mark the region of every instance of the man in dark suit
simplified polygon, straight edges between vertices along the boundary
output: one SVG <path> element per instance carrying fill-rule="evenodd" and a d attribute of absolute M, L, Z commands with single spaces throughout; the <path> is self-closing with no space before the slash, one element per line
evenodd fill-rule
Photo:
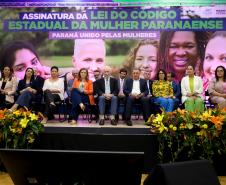
<path fill-rule="evenodd" d="M 122 115 L 122 119 L 125 120 L 125 110 L 126 96 L 123 91 L 126 81 L 127 71 L 126 69 L 122 68 L 121 70 L 120 68 L 119 74 L 118 85 L 119 91 L 118 98 L 118 112 L 120 111 L 119 109 L 123 108 L 121 109 L 123 109 L 122 112 L 123 110 Z M 117 122 L 119 118 L 118 114 L 117 113 L 116 118 Z"/>
<path fill-rule="evenodd" d="M 144 79 L 140 79 L 140 69 L 136 68 L 134 68 L 132 73 L 133 77 L 132 79 L 128 79 L 126 82 L 123 93 L 127 96 L 126 105 L 126 119 L 125 121 L 128 126 L 132 126 L 131 115 L 132 111 L 132 107 L 135 102 L 138 102 L 142 104 L 143 112 L 144 119 L 147 120 L 149 113 L 149 109 L 148 100 L 146 96 L 148 95 L 147 83 L 146 82 Z"/>
<path fill-rule="evenodd" d="M 172 72 L 168 72 L 167 75 L 167 81 L 168 81 L 172 84 L 174 97 L 173 96 L 174 105 L 174 109 L 177 109 L 179 106 L 181 98 L 182 94 L 181 96 L 181 91 L 180 84 L 178 83 L 174 80 L 175 74 Z"/>
<path fill-rule="evenodd" d="M 96 91 L 98 95 L 98 103 L 100 115 L 99 116 L 100 120 L 99 121 L 99 125 L 104 125 L 105 103 L 106 104 L 107 101 L 110 102 L 110 115 L 111 123 L 112 125 L 116 125 L 115 116 L 117 113 L 117 96 L 119 91 L 118 88 L 117 80 L 115 78 L 111 77 L 111 68 L 108 66 L 107 65 L 104 69 L 104 77 L 96 81 L 97 88 Z"/>
<path fill-rule="evenodd" d="M 150 79 L 151 75 L 151 72 L 148 71 L 143 73 L 144 79 L 146 81 L 148 90 L 148 94 L 147 96 L 149 104 L 148 109 L 149 107 L 148 112 L 149 112 L 148 117 L 153 113 L 154 113 L 158 112 L 159 108 L 155 105 L 154 101 L 154 97 L 152 91 L 152 85 L 153 81 Z"/>

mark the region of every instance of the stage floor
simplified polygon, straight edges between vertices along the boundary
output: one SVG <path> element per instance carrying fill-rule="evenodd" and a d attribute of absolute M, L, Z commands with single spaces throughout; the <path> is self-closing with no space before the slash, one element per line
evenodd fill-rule
<path fill-rule="evenodd" d="M 106 120 L 104 125 L 100 125 L 94 121 L 91 122 L 93 123 L 89 123 L 87 120 L 83 120 L 82 118 L 78 120 L 77 124 L 73 125 L 69 123 L 68 122 L 68 121 L 61 122 L 60 123 L 58 119 L 50 120 L 45 124 L 45 127 L 115 127 L 113 128 L 117 127 L 134 128 L 148 128 L 148 126 L 144 124 L 144 121 L 142 120 L 134 120 L 133 122 L 133 126 L 127 126 L 125 122 L 124 124 L 124 121 L 119 121 L 116 126 L 112 125 L 111 126 L 110 120 Z"/>
<path fill-rule="evenodd" d="M 149 127 L 150 126 L 145 125 L 143 120 L 133 120 L 133 126 L 128 126 L 124 123 L 125 122 L 120 120 L 117 125 L 112 125 L 110 124 L 110 120 L 106 120 L 104 125 L 100 125 L 94 121 L 90 123 L 86 120 L 80 118 L 77 123 L 77 124 L 73 125 L 69 123 L 67 122 L 69 121 L 60 122 L 56 119 L 48 121 L 46 124 L 44 124 L 45 133 L 49 133 L 76 134 L 89 134 L 106 135 L 110 134 L 117 135 L 150 135 L 151 133 Z"/>
<path fill-rule="evenodd" d="M 79 117 L 77 124 L 73 125 L 71 124 L 66 120 L 62 122 L 61 122 L 57 119 L 51 120 L 47 120 L 49 121 L 45 124 L 45 127 L 92 127 L 99 128 L 104 127 L 109 128 L 107 127 L 118 128 L 116 127 L 123 128 L 149 128 L 149 126 L 145 125 L 145 124 L 144 120 L 140 119 L 139 120 L 133 119 L 132 118 L 133 126 L 127 126 L 125 122 L 121 120 L 118 121 L 117 125 L 114 126 L 110 124 L 110 120 L 105 120 L 105 124 L 103 125 L 99 125 L 99 123 L 95 121 L 92 121 L 90 124 L 87 119 L 83 119 L 82 117 Z"/>

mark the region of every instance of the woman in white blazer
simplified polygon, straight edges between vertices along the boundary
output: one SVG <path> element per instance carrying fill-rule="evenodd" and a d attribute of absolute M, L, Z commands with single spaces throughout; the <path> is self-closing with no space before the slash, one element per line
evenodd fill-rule
<path fill-rule="evenodd" d="M 0 84 L 0 108 L 5 108 L 8 103 L 10 104 L 14 103 L 14 95 L 16 91 L 17 87 L 17 80 L 14 76 L 13 78 L 13 71 L 10 67 L 6 66 L 5 66 L 2 71 L 1 73 Z"/>
<path fill-rule="evenodd" d="M 200 113 L 204 111 L 204 106 L 203 87 L 203 83 L 202 79 L 198 76 L 195 76 L 194 73 L 194 67 L 190 65 L 187 68 L 186 73 L 187 71 L 187 76 L 183 77 L 181 83 L 182 99 L 182 103 L 185 103 L 185 109 L 192 112 Z"/>

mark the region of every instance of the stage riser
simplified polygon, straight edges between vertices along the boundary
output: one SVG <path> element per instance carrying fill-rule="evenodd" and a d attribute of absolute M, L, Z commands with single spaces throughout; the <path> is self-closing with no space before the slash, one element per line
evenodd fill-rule
<path fill-rule="evenodd" d="M 66 133 L 50 133 L 44 132 L 46 133 L 41 134 L 34 146 L 34 149 L 62 150 L 75 150 L 98 151 L 114 151 L 137 152 L 144 152 L 144 166 L 143 171 L 146 172 L 150 171 L 157 162 L 157 139 L 155 135 L 147 134 L 129 134 L 125 135 L 121 134 L 102 134 L 98 133 L 94 134 L 94 133 L 90 134 Z"/>

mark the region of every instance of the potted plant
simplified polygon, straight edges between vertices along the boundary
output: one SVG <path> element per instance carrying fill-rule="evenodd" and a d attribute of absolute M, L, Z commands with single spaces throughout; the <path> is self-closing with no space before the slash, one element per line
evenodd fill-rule
<path fill-rule="evenodd" d="M 189 112 L 185 110 L 178 109 L 173 112 L 168 113 L 163 111 L 162 113 L 150 116 L 147 122 L 148 125 L 150 125 L 150 129 L 152 133 L 156 133 L 158 138 L 159 144 L 158 155 L 160 162 L 170 162 L 187 160 L 200 159 L 207 159 L 213 163 L 216 156 L 225 156 L 226 152 L 226 109 L 221 110 L 217 109 L 209 109 L 201 114 L 197 114 L 193 112 Z"/>
<path fill-rule="evenodd" d="M 6 108 L 5 110 L 0 110 L 0 146 L 6 148 L 30 148 L 35 139 L 38 134 L 44 130 L 44 127 L 40 120 L 41 120 L 42 115 L 40 114 L 36 114 L 30 111 L 22 109 L 19 109 L 13 112 L 8 112 Z"/>

